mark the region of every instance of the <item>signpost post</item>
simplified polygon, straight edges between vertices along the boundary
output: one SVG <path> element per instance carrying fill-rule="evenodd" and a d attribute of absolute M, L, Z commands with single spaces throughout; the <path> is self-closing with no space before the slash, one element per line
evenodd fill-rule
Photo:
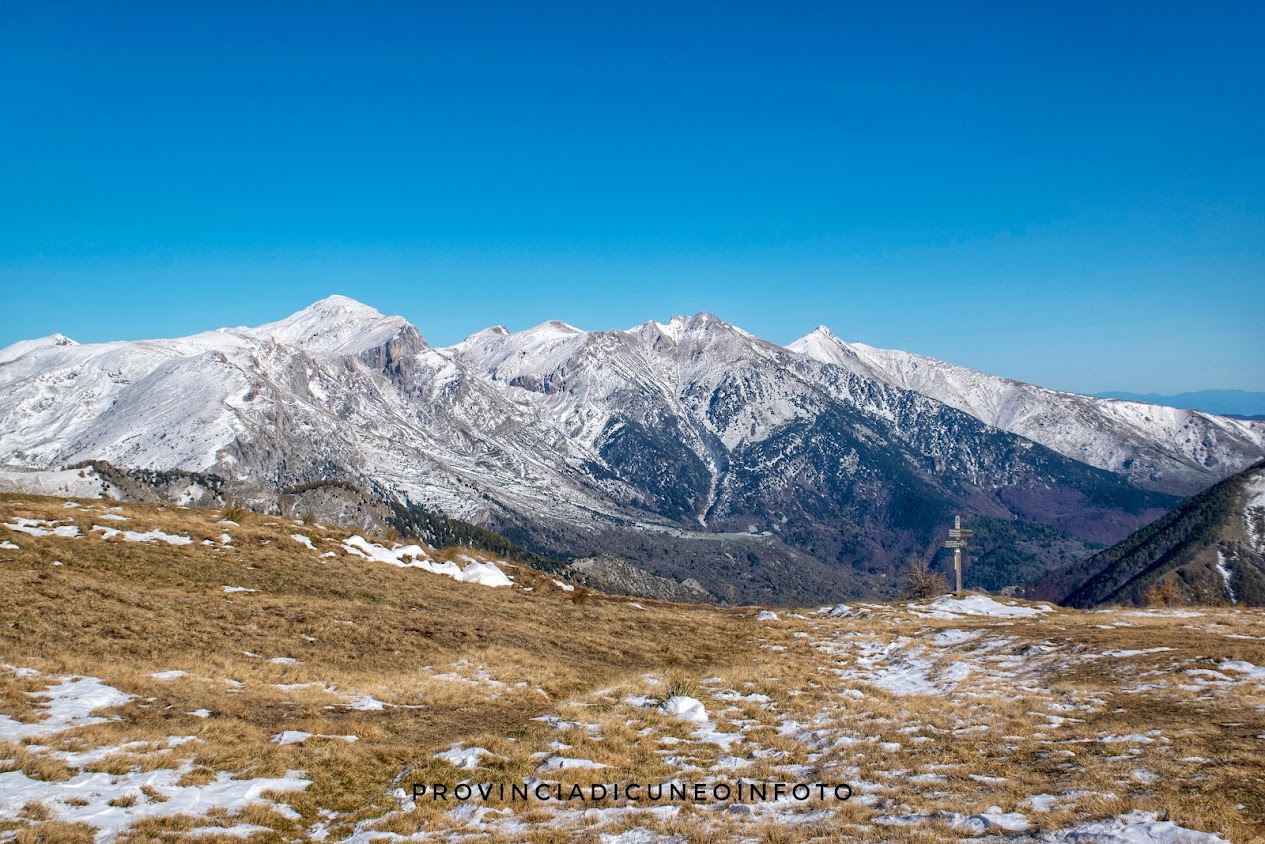
<path fill-rule="evenodd" d="M 960 516 L 955 516 L 955 525 L 949 532 L 949 538 L 943 547 L 954 549 L 954 563 L 956 587 L 956 594 L 960 597 L 962 590 L 962 551 L 968 548 L 968 541 L 974 531 L 962 529 Z"/>

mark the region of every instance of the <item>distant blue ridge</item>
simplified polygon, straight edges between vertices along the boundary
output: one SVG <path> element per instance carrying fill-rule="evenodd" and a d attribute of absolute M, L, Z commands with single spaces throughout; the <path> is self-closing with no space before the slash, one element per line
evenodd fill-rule
<path fill-rule="evenodd" d="M 1224 389 L 1220 390 L 1205 390 L 1167 395 L 1151 393 L 1135 393 L 1118 391 L 1095 393 L 1099 397 L 1136 401 L 1225 415 L 1253 417 L 1265 417 L 1265 392 Z"/>

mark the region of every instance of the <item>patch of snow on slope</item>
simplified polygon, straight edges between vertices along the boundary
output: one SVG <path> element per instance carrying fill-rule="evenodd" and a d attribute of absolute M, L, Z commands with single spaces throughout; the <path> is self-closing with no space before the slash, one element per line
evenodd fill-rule
<path fill-rule="evenodd" d="M 1246 661 L 1236 660 L 1232 661 L 1228 660 L 1221 663 L 1218 667 L 1223 671 L 1233 671 L 1245 675 L 1245 678 L 1260 683 L 1265 684 L 1265 667 L 1260 667 Z"/>
<path fill-rule="evenodd" d="M 1229 597 L 1230 603 L 1233 604 L 1237 603 L 1236 597 L 1231 582 L 1231 572 L 1227 564 L 1223 550 L 1218 547 L 1217 554 L 1216 568 L 1222 579 Z"/>
<path fill-rule="evenodd" d="M 103 533 L 102 539 L 108 539 L 121 535 L 125 541 L 149 543 L 159 541 L 172 545 L 185 545 L 192 544 L 193 540 L 189 536 L 168 534 L 158 528 L 147 532 L 127 531 L 97 525 L 93 525 L 93 531 Z"/>
<path fill-rule="evenodd" d="M 539 766 L 537 770 L 597 769 L 607 767 L 605 764 L 582 758 L 571 758 L 554 755 L 548 758 Z"/>
<path fill-rule="evenodd" d="M 235 814 L 254 804 L 261 803 L 284 813 L 293 812 L 284 804 L 276 804 L 262 797 L 264 793 L 302 791 L 311 783 L 298 772 L 288 772 L 285 776 L 235 780 L 229 772 L 219 772 L 214 781 L 202 786 L 182 786 L 178 783 L 193 767 L 187 764 L 180 768 L 116 775 L 98 772 L 82 772 L 68 780 L 57 782 L 30 779 L 19 771 L 0 774 L 0 821 L 17 821 L 25 804 L 37 802 L 49 808 L 57 819 L 67 823 L 85 823 L 97 829 L 96 842 L 106 842 L 118 837 L 143 819 L 187 814 L 199 817 L 218 808 Z M 111 805 L 130 801 L 131 805 Z"/>
<path fill-rule="evenodd" d="M 493 563 L 471 562 L 463 571 L 454 561 L 432 562 L 422 547 L 414 544 L 400 547 L 390 548 L 371 542 L 356 534 L 344 541 L 343 546 L 348 552 L 368 560 L 387 563 L 402 568 L 416 568 L 450 577 L 458 581 L 492 587 L 512 586 L 513 582 Z"/>
<path fill-rule="evenodd" d="M 935 618 L 953 618 L 961 615 L 1012 618 L 1038 616 L 1045 612 L 1051 612 L 1051 607 L 1042 605 L 1027 606 L 1003 604 L 989 597 L 981 595 L 969 595 L 959 598 L 946 595 L 932 601 L 926 605 L 929 612 L 919 613 Z M 919 609 L 915 604 L 910 608 Z"/>
<path fill-rule="evenodd" d="M 169 669 L 149 674 L 154 679 L 164 681 L 168 681 L 178 679 L 187 676 L 187 672 L 176 669 Z"/>
<path fill-rule="evenodd" d="M 465 770 L 477 768 L 482 758 L 493 755 L 489 750 L 477 746 L 466 748 L 460 742 L 452 746 L 449 750 L 434 754 L 434 758 L 445 761 L 457 768 Z"/>
<path fill-rule="evenodd" d="M 1134 811 L 1110 820 L 1082 824 L 1048 834 L 1042 839 L 1050 844 L 1230 844 L 1227 840 L 1213 834 L 1190 830 L 1167 821 L 1157 821 L 1153 813 Z"/>
<path fill-rule="evenodd" d="M 665 714 L 671 715 L 687 721 L 700 722 L 705 722 L 709 719 L 706 710 L 700 701 L 692 697 L 677 695 L 664 702 L 661 709 Z"/>
<path fill-rule="evenodd" d="M 4 527 L 12 530 L 29 534 L 36 537 L 56 536 L 66 538 L 73 538 L 80 535 L 79 527 L 72 525 L 61 525 L 57 522 L 37 519 L 19 518 L 15 518 L 15 523 L 4 523 Z"/>
<path fill-rule="evenodd" d="M 952 690 L 964 676 L 942 676 L 938 683 L 931 679 L 938 655 L 929 654 L 906 637 L 900 637 L 894 641 L 887 641 L 851 639 L 822 647 L 825 652 L 835 657 L 846 653 L 851 657 L 852 666 L 833 669 L 843 680 L 863 682 L 897 695 L 937 695 Z M 969 666 L 962 664 L 968 672 Z"/>
<path fill-rule="evenodd" d="M 1259 472 L 1247 479 L 1246 488 L 1248 496 L 1244 509 L 1245 529 L 1253 549 L 1259 553 L 1265 554 L 1265 472 Z"/>
<path fill-rule="evenodd" d="M 476 563 L 469 564 L 457 579 L 463 582 L 492 587 L 512 586 L 513 582 L 493 563 Z"/>
<path fill-rule="evenodd" d="M 97 710 L 125 705 L 132 700 L 132 696 L 103 683 L 98 678 L 75 676 L 56 677 L 60 682 L 47 690 L 29 693 L 31 697 L 48 699 L 40 704 L 46 714 L 43 720 L 33 723 L 20 722 L 6 715 L 0 714 L 0 740 L 19 742 L 28 738 L 61 732 L 73 728 L 106 722 L 107 718 L 91 715 Z M 18 676 L 25 676 L 21 670 Z"/>
<path fill-rule="evenodd" d="M 83 469 L 36 471 L 0 471 L 0 492 L 17 492 L 27 494 L 99 499 L 116 489 L 107 483 L 90 466 Z"/>

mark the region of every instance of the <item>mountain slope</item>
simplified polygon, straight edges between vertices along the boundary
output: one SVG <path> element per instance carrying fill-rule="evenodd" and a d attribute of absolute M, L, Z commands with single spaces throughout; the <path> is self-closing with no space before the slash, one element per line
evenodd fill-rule
<path fill-rule="evenodd" d="M 1166 595 L 1187 603 L 1224 603 L 1265 606 L 1265 460 L 1185 501 L 1174 510 L 1114 546 L 1084 561 L 1050 575 L 1034 587 L 1034 594 L 1046 595 L 1062 603 L 1081 608 L 1113 603 L 1142 603 L 1150 595 Z"/>
<path fill-rule="evenodd" d="M 124 470 L 193 472 L 207 480 L 181 486 L 178 475 L 162 475 L 163 495 L 176 502 L 239 499 L 258 508 L 298 513 L 300 507 L 323 507 L 322 516 L 357 525 L 372 521 L 364 503 L 321 493 L 297 499 L 286 491 L 342 480 L 393 507 L 418 508 L 492 528 L 535 551 L 555 557 L 613 554 L 676 582 L 694 578 L 713 594 L 735 600 L 807 602 L 890 592 L 906 557 L 932 553 L 954 513 L 1008 527 L 990 532 L 1014 540 L 1013 554 L 999 548 L 989 564 L 989 584 L 998 587 L 1033 579 L 1087 547 L 1117 541 L 1177 503 L 1172 495 L 1140 489 L 1124 476 L 1073 458 L 898 383 L 856 354 L 843 362 L 779 347 L 706 314 L 647 323 L 626 331 L 586 332 L 557 321 L 519 332 L 489 328 L 448 349 L 432 349 L 412 325 L 342 297 L 329 297 L 282 321 L 255 328 L 224 329 L 175 340 L 69 345 L 51 337 L 0 356 L 0 469 L 50 471 L 90 461 L 105 461 Z M 1208 426 L 1211 453 L 1224 463 L 1250 452 L 1252 428 L 1218 427 Z M 1130 429 L 1129 447 L 1173 464 L 1170 432 L 1155 426 Z M 8 480 L 18 490 L 46 487 Z M 1194 474 L 1219 472 L 1216 460 Z"/>
<path fill-rule="evenodd" d="M 1191 494 L 1249 465 L 1265 453 L 1265 423 L 1225 418 L 1197 411 L 1059 392 L 986 374 L 919 355 L 844 342 L 823 326 L 787 347 L 808 356 L 833 363 L 861 375 L 917 392 L 973 415 L 985 423 L 1033 440 L 1076 460 L 1128 476 L 1134 482 L 1148 488 L 1183 495 Z"/>
<path fill-rule="evenodd" d="M 1175 500 L 1135 489 L 1119 476 L 1093 468 L 986 425 L 935 400 L 772 345 L 706 314 L 642 324 L 628 331 L 586 332 L 554 322 L 514 334 L 500 327 L 478 333 L 450 350 L 463 362 L 540 403 L 573 438 L 600 459 L 588 468 L 597 483 L 617 479 L 636 494 L 625 503 L 674 521 L 732 535 L 763 534 L 810 553 L 816 559 L 889 579 L 908 553 L 924 553 L 955 511 L 1048 525 L 1092 541 L 1109 542 L 1156 515 Z M 705 571 L 698 578 L 713 591 L 728 581 L 759 579 L 764 563 L 757 550 L 750 565 L 716 560 L 726 579 L 716 582 Z M 1048 566 L 1041 552 L 1025 557 L 1034 573 Z M 659 569 L 667 574 L 695 576 L 689 569 Z"/>
<path fill-rule="evenodd" d="M 566 464 L 568 445 L 530 403 L 519 402 L 426 345 L 415 329 L 398 317 L 385 317 L 359 304 L 335 296 L 284 320 L 256 329 L 227 329 L 182 339 L 37 348 L 0 367 L 0 459 L 14 468 L 47 469 L 97 458 L 127 468 L 182 469 L 218 474 L 232 481 L 246 500 L 266 500 L 280 487 L 335 477 L 397 489 L 458 517 L 485 521 L 495 506 L 481 485 L 495 475 L 499 502 L 534 506 L 545 500 L 572 515 L 603 506 L 600 499 L 575 488 L 557 500 L 556 490 L 572 484 L 558 473 Z"/>

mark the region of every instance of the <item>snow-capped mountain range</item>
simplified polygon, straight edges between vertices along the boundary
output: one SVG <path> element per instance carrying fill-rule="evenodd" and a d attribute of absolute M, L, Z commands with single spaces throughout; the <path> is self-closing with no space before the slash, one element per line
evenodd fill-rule
<path fill-rule="evenodd" d="M 329 297 L 276 324 L 214 331 L 179 339 L 78 345 L 59 335 L 0 349 L 0 463 L 8 470 L 52 470 L 92 459 L 139 469 L 190 471 L 219 476 L 243 499 L 265 500 L 276 488 L 335 478 L 502 531 L 553 554 L 615 552 L 669 577 L 695 576 L 716 593 L 790 598 L 881 591 L 905 553 L 927 553 L 949 513 L 1054 532 L 1024 558 L 1044 571 L 1078 543 L 1116 541 L 1178 500 L 1265 456 L 1265 423 L 1051 391 L 908 354 L 843 342 L 823 328 L 783 348 L 705 314 L 646 323 L 626 331 L 587 332 L 556 321 L 517 333 L 490 327 L 449 348 L 431 348 L 411 324 L 342 297 Z"/>
<path fill-rule="evenodd" d="M 1265 425 L 1205 413 L 1130 401 L 1109 400 L 1056 391 L 979 372 L 923 356 L 841 341 L 825 326 L 789 345 L 790 349 L 877 380 L 934 398 L 997 428 L 1028 438 L 1074 459 L 1127 476 L 1143 487 L 1191 495 L 1244 466 L 1244 456 L 1260 452 Z"/>

